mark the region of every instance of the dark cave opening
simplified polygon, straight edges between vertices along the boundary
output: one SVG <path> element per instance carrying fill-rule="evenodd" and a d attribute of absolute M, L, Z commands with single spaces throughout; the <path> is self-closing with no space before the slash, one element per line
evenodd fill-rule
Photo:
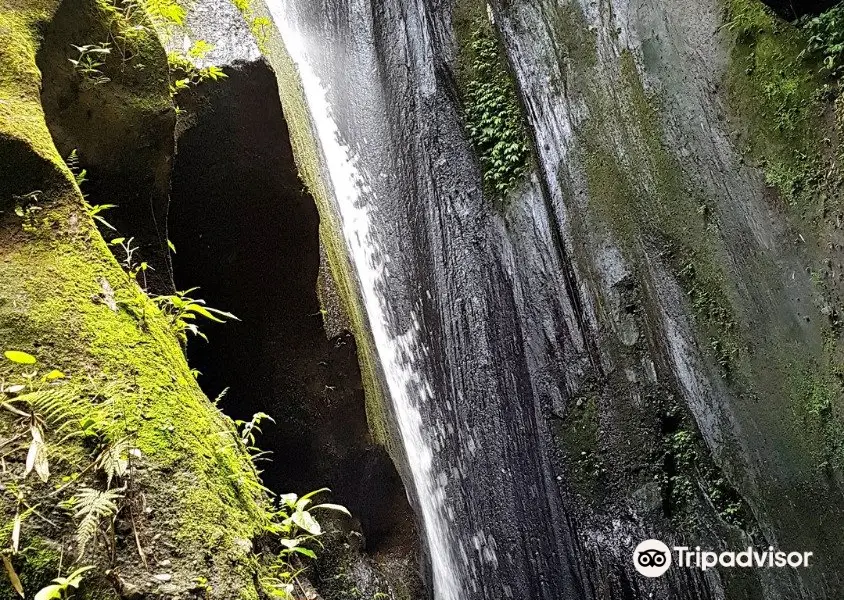
<path fill-rule="evenodd" d="M 305 191 L 297 173 L 274 74 L 263 62 L 228 70 L 225 82 L 201 87 L 195 97 L 195 115 L 179 138 L 172 182 L 169 229 L 176 251 L 173 258 L 176 289 L 199 288 L 192 296 L 204 299 L 212 307 L 232 312 L 241 320 L 220 324 L 205 321 L 198 324 L 210 343 L 194 338 L 188 345 L 189 364 L 201 372 L 199 382 L 211 399 L 229 388 L 219 405 L 235 419 L 248 420 L 258 411 L 271 415 L 277 424 L 265 422 L 257 445 L 272 452 L 271 462 L 262 463 L 266 485 L 275 491 L 303 493 L 323 487 L 332 488 L 334 500 L 348 507 L 361 523 L 368 553 L 415 547 L 413 517 L 400 479 L 385 450 L 373 444 L 367 426 L 362 385 L 353 338 L 349 334 L 329 340 L 323 327 L 316 287 L 320 264 L 319 217 L 314 201 Z"/>

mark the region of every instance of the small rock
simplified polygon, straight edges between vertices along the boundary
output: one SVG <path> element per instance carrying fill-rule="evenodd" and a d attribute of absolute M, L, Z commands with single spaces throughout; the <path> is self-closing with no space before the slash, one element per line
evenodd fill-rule
<path fill-rule="evenodd" d="M 153 576 L 157 581 L 164 582 L 170 581 L 172 579 L 172 575 L 164 573 L 160 574 L 156 574 Z"/>
<path fill-rule="evenodd" d="M 158 562 L 157 565 L 158 566 L 162 568 L 167 568 L 171 566 L 172 564 L 170 560 L 166 559 Z"/>

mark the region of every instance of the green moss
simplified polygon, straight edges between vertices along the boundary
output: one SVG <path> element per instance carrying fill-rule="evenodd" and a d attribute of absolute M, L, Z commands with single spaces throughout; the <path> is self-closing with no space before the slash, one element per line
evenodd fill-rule
<path fill-rule="evenodd" d="M 839 165 L 842 152 L 841 83 L 833 77 L 837 60 L 833 56 L 832 70 L 823 68 L 820 61 L 829 51 L 822 38 L 811 38 L 818 30 L 806 31 L 799 25 L 782 21 L 757 0 L 725 0 L 727 14 L 725 28 L 729 31 L 733 45 L 725 81 L 729 102 L 731 127 L 738 132 L 738 140 L 748 159 L 763 168 L 766 184 L 778 193 L 771 197 L 786 206 L 800 237 L 807 242 L 807 257 L 818 304 L 827 306 L 829 320 L 817 326 L 824 336 L 823 351 L 809 354 L 795 344 L 786 343 L 781 349 L 765 351 L 774 357 L 783 374 L 783 388 L 793 412 L 786 421 L 801 445 L 799 450 L 812 456 L 816 465 L 840 467 L 844 462 L 844 429 L 840 417 L 844 391 L 840 386 L 842 353 L 838 312 L 828 307 L 838 305 L 839 287 L 824 276 L 835 257 L 834 249 L 839 225 L 836 220 L 842 205 L 842 175 Z"/>
<path fill-rule="evenodd" d="M 828 347 L 822 362 L 811 361 L 807 366 L 794 362 L 788 371 L 792 392 L 791 402 L 795 428 L 803 432 L 803 438 L 806 450 L 812 454 L 815 464 L 820 468 L 830 468 L 841 469 L 844 465 L 844 426 L 835 414 L 844 392 L 841 382 L 844 378 L 844 370 L 837 364 L 829 364 L 833 359 L 832 347 Z"/>
<path fill-rule="evenodd" d="M 93 398 L 98 393 L 108 393 L 113 409 L 103 435 L 112 441 L 125 435 L 142 451 L 144 468 L 133 481 L 152 513 L 139 527 L 138 534 L 147 543 L 156 531 L 180 548 L 182 555 L 198 559 L 196 571 L 206 570 L 224 598 L 232 588 L 248 587 L 252 580 L 243 541 L 255 538 L 261 531 L 264 498 L 249 458 L 232 437 L 232 425 L 204 397 L 190 373 L 183 354 L 163 315 L 119 267 L 85 210 L 79 190 L 52 143 L 39 102 L 39 77 L 35 64 L 36 30 L 59 3 L 42 2 L 39 9 L 23 13 L 0 0 L 0 30 L 11 43 L 0 47 L 0 95 L 10 100 L 0 101 L 0 160 L 6 164 L 29 160 L 32 167 L 22 174 L 4 169 L 0 176 L 4 203 L 10 195 L 39 190 L 39 209 L 26 231 L 19 217 L 5 211 L 0 222 L 0 338 L 5 348 L 21 349 L 35 355 L 43 367 L 59 369 L 68 375 L 67 390 L 79 390 L 79 395 L 69 394 L 66 408 L 72 413 L 82 405 L 98 411 L 103 398 Z M 33 518 L 26 521 L 21 546 L 34 549 L 21 555 L 19 566 L 30 592 L 54 576 L 59 561 L 50 539 L 61 539 L 71 524 L 59 517 L 63 531 L 47 530 Z M 48 429 L 54 480 L 84 470 L 90 463 L 90 449 L 75 438 L 59 444 Z M 102 301 L 104 280 L 113 288 L 119 309 L 114 311 Z M 27 498 L 43 496 L 44 488 L 30 478 L 22 488 Z M 127 543 L 125 565 L 140 564 L 132 545 Z M 0 377 L 14 377 L 13 365 L 0 364 Z M 15 510 L 4 495 L 0 508 L 8 516 Z M 88 474 L 81 482 L 96 485 Z M 142 90 L 138 102 L 149 102 Z M 3 427 L 11 427 L 4 412 Z"/>
<path fill-rule="evenodd" d="M 25 590 L 38 590 L 47 582 L 56 577 L 61 558 L 61 554 L 57 544 L 42 540 L 37 538 L 21 548 L 20 554 L 11 560 Z M 3 582 L 0 586 L 0 600 L 20 600 L 18 596 L 7 583 Z"/>
<path fill-rule="evenodd" d="M 707 449 L 696 429 L 682 427 L 664 437 L 663 448 L 665 455 L 665 468 L 661 483 L 669 515 L 677 525 L 689 532 L 699 531 L 702 525 L 701 519 L 705 513 L 701 509 L 701 504 L 711 504 L 719 518 L 728 523 L 749 532 L 752 516 L 750 510 L 741 497 L 712 462 Z"/>
<path fill-rule="evenodd" d="M 575 400 L 572 407 L 556 428 L 555 435 L 567 457 L 569 462 L 574 468 L 571 474 L 570 483 L 575 491 L 584 498 L 594 500 L 601 496 L 602 478 L 605 472 L 599 441 L 600 416 L 598 403 L 599 399 L 596 395 L 588 395 Z"/>
<path fill-rule="evenodd" d="M 466 129 L 480 162 L 486 195 L 501 202 L 523 180 L 531 162 L 531 146 L 521 105 L 513 78 L 495 29 L 487 15 L 486 3 L 473 0 L 461 0 L 454 9 L 454 33 L 458 48 L 456 67 L 456 78 L 463 106 Z"/>
<path fill-rule="evenodd" d="M 0 99 L 0 139 L 12 139 L 23 142 L 38 156 L 57 165 L 61 164 L 46 126 L 39 99 L 40 83 L 40 74 L 35 64 L 36 40 L 36 27 L 55 10 L 55 3 L 47 0 L 32 2 L 26 11 L 12 10 L 7 2 L 0 3 L 0 34 L 5 42 L 0 47 Z"/>
<path fill-rule="evenodd" d="M 740 133 L 746 152 L 764 168 L 767 184 L 777 190 L 796 216 L 817 222 L 825 206 L 822 191 L 829 167 L 828 149 L 818 144 L 817 132 L 824 129 L 824 114 L 827 104 L 824 84 L 817 61 L 806 52 L 809 44 L 808 36 L 793 24 L 785 23 L 757 0 L 730 0 L 727 4 L 728 14 L 726 28 L 732 33 L 734 41 L 726 83 L 732 115 L 731 121 Z"/>
<path fill-rule="evenodd" d="M 665 146 L 662 130 L 654 100 L 648 96 L 641 81 L 633 56 L 628 52 L 623 52 L 619 67 L 622 84 L 617 98 L 608 98 L 596 92 L 587 92 L 598 118 L 589 120 L 581 137 L 584 141 L 584 165 L 591 206 L 622 243 L 632 263 L 637 262 L 638 240 L 643 239 L 661 249 L 663 256 L 675 272 L 688 297 L 702 335 L 708 340 L 711 354 L 727 375 L 739 355 L 741 346 L 719 256 L 720 251 L 716 231 L 716 224 L 710 221 L 710 210 L 702 194 L 688 185 L 682 165 Z M 636 155 L 635 164 L 630 158 L 632 152 Z M 623 145 L 616 145 L 620 135 Z"/>

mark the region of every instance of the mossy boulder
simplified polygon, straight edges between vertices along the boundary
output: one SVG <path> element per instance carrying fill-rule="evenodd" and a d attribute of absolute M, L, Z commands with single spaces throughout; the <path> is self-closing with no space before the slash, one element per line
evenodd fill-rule
<path fill-rule="evenodd" d="M 41 103 L 40 74 L 36 62 L 40 31 L 49 26 L 59 7 L 59 2 L 1 0 L 0 15 L 0 165 L 0 350 L 18 350 L 37 357 L 38 378 L 54 368 L 66 375 L 56 383 L 33 384 L 42 396 L 50 395 L 55 413 L 42 424 L 51 476 L 43 483 L 33 472 L 24 477 L 29 432 L 24 418 L 9 410 L 0 410 L 0 439 L 5 463 L 0 478 L 3 546 L 8 549 L 15 516 L 36 507 L 23 521 L 18 553 L 5 550 L 29 597 L 59 573 L 66 574 L 79 553 L 75 520 L 65 508 L 82 487 L 106 490 L 108 476 L 93 462 L 103 451 L 122 444 L 131 449 L 125 475 L 109 484 L 122 496 L 116 517 L 101 520 L 102 542 L 92 542 L 78 563 L 94 565 L 81 584 L 85 597 L 162 597 L 257 598 L 252 542 L 262 531 L 265 498 L 254 469 L 231 424 L 199 390 L 167 318 L 115 260 L 86 209 L 78 186 L 53 143 Z M 14 384 L 31 369 L 4 359 L 0 364 L 0 379 Z M 17 597 L 7 579 L 0 587 L 0 599 Z M 169 100 L 165 86 L 155 102 L 163 107 Z M 159 45 L 142 46 L 160 56 Z M 133 85 L 123 91 L 135 100 Z"/>

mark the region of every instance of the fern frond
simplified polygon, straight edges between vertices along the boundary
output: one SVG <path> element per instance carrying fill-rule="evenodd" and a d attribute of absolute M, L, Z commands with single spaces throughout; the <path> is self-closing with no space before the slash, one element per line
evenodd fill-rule
<path fill-rule="evenodd" d="M 215 406 L 219 405 L 220 401 L 222 401 L 229 391 L 230 388 L 227 387 L 223 389 L 213 401 L 213 403 Z"/>
<path fill-rule="evenodd" d="M 129 463 L 128 456 L 131 449 L 130 443 L 127 438 L 121 438 L 106 448 L 100 455 L 97 460 L 97 466 L 103 470 L 107 476 L 107 487 L 110 487 L 114 477 L 123 477 L 128 470 Z"/>
<path fill-rule="evenodd" d="M 80 396 L 81 391 L 78 386 L 66 385 L 49 386 L 20 396 L 16 400 L 25 402 L 31 406 L 33 411 L 41 415 L 48 424 L 55 426 L 65 422 L 69 419 L 80 416 L 84 410 L 84 401 Z"/>
<path fill-rule="evenodd" d="M 102 491 L 86 487 L 79 490 L 77 497 L 75 518 L 80 520 L 76 530 L 76 539 L 78 547 L 79 557 L 83 556 L 88 545 L 96 538 L 103 520 L 113 518 L 117 513 L 119 509 L 117 502 L 123 498 L 122 490 L 110 490 Z"/>

